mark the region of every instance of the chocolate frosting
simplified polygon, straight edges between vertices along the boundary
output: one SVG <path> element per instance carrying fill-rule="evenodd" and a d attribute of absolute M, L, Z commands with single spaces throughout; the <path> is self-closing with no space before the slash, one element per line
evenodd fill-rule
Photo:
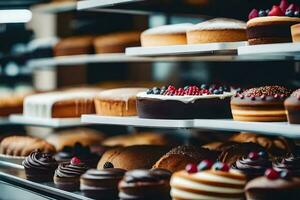
<path fill-rule="evenodd" d="M 263 175 L 266 169 L 271 167 L 272 166 L 272 162 L 267 158 L 265 158 L 261 157 L 255 160 L 253 160 L 247 157 L 242 157 L 241 159 L 237 160 L 235 164 L 233 164 L 232 168 L 242 171 L 244 173 L 249 176 L 259 176 Z"/>
<path fill-rule="evenodd" d="M 161 169 L 146 170 L 141 169 L 137 169 L 137 170 L 128 171 L 125 175 L 124 179 L 123 180 L 127 183 L 146 182 L 158 182 L 162 180 L 166 180 L 170 179 L 172 173 L 167 170 Z"/>
<path fill-rule="evenodd" d="M 294 156 L 292 155 L 285 158 L 280 159 L 274 162 L 273 165 L 274 169 L 278 171 L 289 170 L 292 174 L 296 176 L 300 176 L 300 157 Z"/>
<path fill-rule="evenodd" d="M 111 178 L 121 179 L 124 175 L 126 171 L 127 170 L 116 168 L 108 168 L 110 169 L 105 169 L 101 170 L 91 169 L 85 172 L 87 173 L 83 174 L 81 178 L 88 179 L 94 179 L 92 180 L 99 179 L 113 179 Z"/>
<path fill-rule="evenodd" d="M 52 170 L 56 169 L 58 165 L 55 159 L 53 159 L 53 155 L 49 153 L 42 153 L 42 152 L 38 150 L 36 151 L 31 152 L 29 156 L 25 158 L 25 159 L 22 164 L 25 168 L 30 169 L 28 168 L 33 168 L 41 170 Z"/>
<path fill-rule="evenodd" d="M 76 164 L 68 163 L 64 163 L 60 164 L 55 172 L 55 176 L 63 178 L 79 177 L 80 176 L 88 170 L 88 167 L 83 163 Z"/>

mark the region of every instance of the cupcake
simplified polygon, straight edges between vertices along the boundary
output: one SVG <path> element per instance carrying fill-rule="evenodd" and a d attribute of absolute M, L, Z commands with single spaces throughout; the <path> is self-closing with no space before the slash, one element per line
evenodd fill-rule
<path fill-rule="evenodd" d="M 55 186 L 59 188 L 60 189 L 70 191 L 75 191 L 79 190 L 80 184 L 80 176 L 85 173 L 88 169 L 88 168 L 85 163 L 81 162 L 80 158 L 73 157 L 70 162 L 66 163 L 61 163 L 56 170 L 54 176 L 54 180 Z"/>
<path fill-rule="evenodd" d="M 118 198 L 118 184 L 119 182 L 123 177 L 126 171 L 122 169 L 115 168 L 111 168 L 109 169 L 105 169 L 101 170 L 91 169 L 81 176 L 80 181 L 80 190 L 83 192 L 84 196 L 95 199 L 108 200 L 114 200 Z"/>
<path fill-rule="evenodd" d="M 269 158 L 267 153 L 265 151 L 262 151 L 258 152 L 250 152 L 247 157 L 243 157 L 235 162 L 232 166 L 233 169 L 236 169 L 242 171 L 246 176 L 248 180 L 250 180 L 263 175 L 266 169 L 270 168 L 272 165 L 272 163 Z"/>
<path fill-rule="evenodd" d="M 184 170 L 174 173 L 171 179 L 171 195 L 173 199 L 188 200 L 219 200 L 230 199 L 235 200 L 244 199 L 244 187 L 246 183 L 246 178 L 243 174 L 236 170 L 230 169 L 228 165 L 224 163 L 218 162 L 213 164 L 210 160 L 203 160 L 198 166 L 194 164 L 190 164 L 186 166 L 186 170 Z"/>
<path fill-rule="evenodd" d="M 62 151 L 58 152 L 54 157 L 59 163 L 66 162 L 70 162 L 70 161 L 73 157 L 77 157 L 78 158 L 90 168 L 96 168 L 98 162 L 100 158 L 100 157 L 98 154 L 94 153 L 91 152 L 89 147 L 88 146 L 84 146 L 79 143 L 76 143 L 73 147 L 67 146 L 64 147 Z"/>
<path fill-rule="evenodd" d="M 267 169 L 264 176 L 254 179 L 247 184 L 245 188 L 247 200 L 281 200 L 285 199 L 292 200 L 298 200 L 300 196 L 300 178 L 293 177 L 289 171 L 283 171 L 279 173 L 279 172 L 271 168 Z"/>
<path fill-rule="evenodd" d="M 27 179 L 32 181 L 39 182 L 49 182 L 53 180 L 53 176 L 56 169 L 58 165 L 54 158 L 52 156 L 54 155 L 47 153 L 43 153 L 38 150 L 30 153 L 31 154 L 27 157 L 26 157 L 22 164 L 24 167 Z"/>
<path fill-rule="evenodd" d="M 300 88 L 292 93 L 290 97 L 285 100 L 284 105 L 285 107 L 288 120 L 289 123 L 294 124 L 300 124 Z"/>
<path fill-rule="evenodd" d="M 169 171 L 162 169 L 157 169 L 149 170 L 139 169 L 137 170 L 127 171 L 123 179 L 119 184 L 119 196 L 120 200 L 131 200 L 135 199 L 152 200 L 157 199 L 166 200 L 170 199 L 170 187 L 169 182 L 171 175 Z"/>
<path fill-rule="evenodd" d="M 247 90 L 240 94 L 236 94 L 231 101 L 231 108 L 234 120 L 241 121 L 247 121 L 268 122 L 272 122 L 287 121 L 284 105 L 284 100 L 291 94 L 290 90 L 284 87 L 280 86 L 263 86 L 265 87 L 252 88 Z"/>
<path fill-rule="evenodd" d="M 277 171 L 279 172 L 287 170 L 291 172 L 294 176 L 296 176 L 300 177 L 300 157 L 295 155 L 289 155 L 289 156 L 279 159 L 276 160 L 273 164 L 273 168 Z"/>

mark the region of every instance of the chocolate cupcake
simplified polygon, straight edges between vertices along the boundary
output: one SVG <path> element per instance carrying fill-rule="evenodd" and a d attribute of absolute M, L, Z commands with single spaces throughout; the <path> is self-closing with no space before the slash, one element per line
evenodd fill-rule
<path fill-rule="evenodd" d="M 37 151 L 33 151 L 28 157 L 26 157 L 22 164 L 24 167 L 27 179 L 32 181 L 39 182 L 49 182 L 53 180 L 53 177 L 55 170 L 58 166 L 57 162 L 53 159 L 53 155 L 48 153 L 43 153 L 38 150 Z"/>
<path fill-rule="evenodd" d="M 231 100 L 231 108 L 234 120 L 243 121 L 274 122 L 283 121 L 287 121 L 287 117 L 286 117 L 284 105 L 284 100 L 291 94 L 290 90 L 284 87 L 280 86 L 263 86 L 265 87 L 254 88 L 247 90 L 240 94 L 236 94 Z"/>
<path fill-rule="evenodd" d="M 58 152 L 54 157 L 59 163 L 68 162 L 74 157 L 76 157 L 78 158 L 90 168 L 96 168 L 98 162 L 100 158 L 100 157 L 98 154 L 94 153 L 91 152 L 89 147 L 87 146 L 83 146 L 79 143 L 76 143 L 73 147 L 67 146 L 64 147 L 62 151 Z"/>
<path fill-rule="evenodd" d="M 259 177 L 254 179 L 247 184 L 245 188 L 247 200 L 281 200 L 285 199 L 292 200 L 298 200 L 300 196 L 300 178 L 292 176 L 288 171 L 284 171 L 280 172 L 280 173 L 273 169 L 267 169 L 264 176 Z"/>
<path fill-rule="evenodd" d="M 255 178 L 263 175 L 266 169 L 270 168 L 272 165 L 272 163 L 269 158 L 267 153 L 263 151 L 259 151 L 261 152 L 251 152 L 247 155 L 249 156 L 245 156 L 238 160 L 232 166 L 233 169 L 236 169 L 243 172 L 246 176 L 248 180 L 251 180 Z"/>
<path fill-rule="evenodd" d="M 299 89 L 295 91 L 294 91 L 290 97 L 285 100 L 284 105 L 285 107 L 288 120 L 289 123 L 294 124 L 300 124 L 300 89 Z"/>
<path fill-rule="evenodd" d="M 80 184 L 80 176 L 88 170 L 88 168 L 85 163 L 81 162 L 79 158 L 73 157 L 69 163 L 62 163 L 60 164 L 55 172 L 54 177 L 54 182 L 56 186 L 60 189 L 70 191 L 75 191 L 79 190 Z"/>
<path fill-rule="evenodd" d="M 101 170 L 91 169 L 81 176 L 80 181 L 80 190 L 83 192 L 84 196 L 95 199 L 108 200 L 114 200 L 118 198 L 118 184 L 121 180 L 125 174 L 126 170 L 116 168 L 113 168 L 109 169 L 105 169 Z"/>
<path fill-rule="evenodd" d="M 169 171 L 162 169 L 144 170 L 140 169 L 136 170 L 128 171 L 119 185 L 119 196 L 120 200 L 153 200 L 157 199 L 164 200 L 170 200 L 170 186 L 169 182 L 171 175 Z"/>
<path fill-rule="evenodd" d="M 300 177 L 300 157 L 295 155 L 291 155 L 281 159 L 277 159 L 273 164 L 274 169 L 279 172 L 287 170 L 291 172 L 294 176 Z"/>

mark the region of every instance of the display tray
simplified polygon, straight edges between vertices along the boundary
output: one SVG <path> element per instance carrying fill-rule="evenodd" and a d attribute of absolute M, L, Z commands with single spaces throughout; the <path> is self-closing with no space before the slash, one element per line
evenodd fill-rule
<path fill-rule="evenodd" d="M 145 127 L 168 128 L 187 128 L 206 129 L 213 130 L 243 132 L 251 132 L 277 136 L 282 136 L 296 139 L 300 138 L 300 125 L 292 125 L 285 122 L 247 122 L 235 121 L 231 119 L 205 119 L 183 120 L 177 120 L 155 119 L 144 119 L 136 117 L 110 117 L 95 115 L 82 115 L 82 122 L 94 124 L 118 125 L 129 126 Z"/>
<path fill-rule="evenodd" d="M 262 55 L 260 54 L 269 55 L 277 55 L 294 56 L 299 59 L 300 55 L 300 43 L 280 43 L 276 44 L 268 44 L 256 45 L 242 46 L 238 48 L 238 55 Z"/>
<path fill-rule="evenodd" d="M 11 124 L 9 118 L 7 117 L 0 117 L 0 125 L 10 125 Z"/>
<path fill-rule="evenodd" d="M 222 43 L 211 43 L 207 44 L 187 45 L 179 45 L 167 46 L 145 47 L 134 47 L 126 48 L 126 55 L 129 56 L 163 56 L 184 55 L 220 55 L 225 54 L 236 55 L 238 47 L 244 46 L 247 45 L 247 42 L 226 42 Z"/>
<path fill-rule="evenodd" d="M 62 190 L 59 189 L 54 186 L 54 183 L 38 183 L 27 180 L 26 181 L 26 177 L 24 169 L 16 168 L 13 167 L 4 163 L 0 162 L 0 178 L 2 181 L 6 181 L 12 184 L 15 184 L 21 187 L 23 187 L 44 195 L 53 197 L 55 199 L 86 200 L 90 200 L 90 198 L 84 197 L 81 192 L 70 192 Z"/>
<path fill-rule="evenodd" d="M 87 125 L 83 123 L 82 123 L 80 118 L 57 118 L 47 119 L 23 116 L 22 114 L 14 114 L 9 117 L 9 120 L 11 123 L 25 125 L 39 126 L 43 126 L 57 128 L 69 127 L 80 126 Z"/>

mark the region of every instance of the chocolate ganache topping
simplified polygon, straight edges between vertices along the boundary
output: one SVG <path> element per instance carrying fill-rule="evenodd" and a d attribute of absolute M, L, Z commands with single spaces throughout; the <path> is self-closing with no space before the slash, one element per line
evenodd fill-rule
<path fill-rule="evenodd" d="M 29 156 L 25 158 L 25 159 L 22 164 L 26 169 L 33 168 L 43 170 L 52 170 L 56 169 L 58 165 L 55 159 L 53 159 L 53 155 L 49 153 L 42 153 L 42 152 L 38 150 L 36 151 L 31 152 Z"/>
<path fill-rule="evenodd" d="M 300 176 L 300 158 L 299 156 L 291 155 L 284 158 L 277 160 L 273 163 L 273 168 L 278 171 L 283 171 L 287 170 L 291 172 L 292 174 L 296 176 Z"/>
<path fill-rule="evenodd" d="M 114 178 L 115 179 L 122 179 L 126 171 L 127 170 L 116 168 L 111 168 L 107 169 L 101 170 L 92 169 L 88 170 L 83 176 L 82 174 L 82 178 L 89 179 L 94 179 L 92 180 L 99 179 L 110 179 Z"/>
<path fill-rule="evenodd" d="M 79 177 L 80 176 L 88 170 L 88 168 L 85 163 L 81 162 L 79 159 L 75 159 L 73 158 L 70 163 L 64 163 L 60 164 L 55 172 L 55 176 L 63 178 Z"/>
<path fill-rule="evenodd" d="M 164 180 L 169 180 L 171 176 L 171 172 L 167 171 L 169 170 L 159 169 L 147 170 L 137 169 L 139 170 L 134 170 L 126 172 L 125 177 L 123 180 L 127 183 L 146 182 L 158 182 Z"/>
<path fill-rule="evenodd" d="M 250 152 L 248 156 L 246 157 L 242 157 L 241 159 L 237 160 L 235 164 L 233 164 L 232 168 L 240 170 L 248 176 L 258 176 L 263 175 L 266 169 L 271 167 L 272 166 L 272 162 L 270 161 L 267 153 L 263 151 L 259 152 Z"/>

